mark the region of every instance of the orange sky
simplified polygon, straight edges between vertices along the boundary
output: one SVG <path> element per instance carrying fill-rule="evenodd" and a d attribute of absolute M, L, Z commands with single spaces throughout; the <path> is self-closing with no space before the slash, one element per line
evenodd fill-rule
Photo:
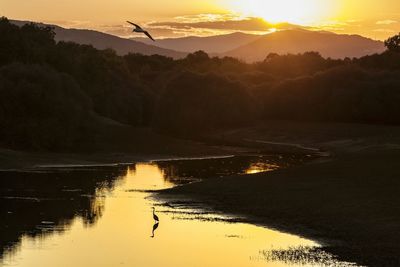
<path fill-rule="evenodd" d="M 129 28 L 123 22 L 128 19 L 147 25 L 158 38 L 191 35 L 206 35 L 231 32 L 240 30 L 249 32 L 262 33 L 267 32 L 275 26 L 266 23 L 264 27 L 257 17 L 269 22 L 284 22 L 342 33 L 352 33 L 359 34 L 376 39 L 383 39 L 400 32 L 400 0 L 269 0 L 204 0 L 200 1 L 188 0 L 148 0 L 144 1 L 124 0 L 28 0 L 0 0 L 0 15 L 13 19 L 38 21 L 57 24 L 68 27 L 91 28 L 122 36 L 129 36 Z M 224 20 L 230 22 L 223 24 Z"/>

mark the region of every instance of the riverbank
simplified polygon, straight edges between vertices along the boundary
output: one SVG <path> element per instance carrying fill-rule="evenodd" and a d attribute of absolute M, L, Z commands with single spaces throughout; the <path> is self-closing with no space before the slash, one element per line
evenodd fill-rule
<path fill-rule="evenodd" d="M 329 152 L 330 157 L 324 157 L 312 163 L 272 172 L 249 175 L 233 176 L 221 179 L 210 179 L 164 191 L 157 195 L 164 201 L 172 201 L 177 199 L 185 201 L 200 201 L 216 210 L 237 215 L 246 215 L 250 222 L 262 224 L 271 227 L 323 241 L 329 251 L 339 256 L 343 260 L 371 266 L 400 266 L 400 257 L 398 253 L 400 246 L 400 168 L 400 127 L 342 124 L 295 123 L 285 122 L 271 122 L 270 124 L 255 128 L 239 130 L 207 137 L 211 140 L 223 139 L 232 144 L 247 143 L 251 140 L 263 141 L 257 143 L 261 150 L 278 149 L 288 143 L 287 147 L 297 147 L 317 148 L 321 151 Z"/>
<path fill-rule="evenodd" d="M 88 146 L 84 144 L 77 146 L 75 151 L 61 153 L 62 152 L 20 151 L 0 147 L 0 170 L 28 170 L 43 166 L 72 165 L 91 165 L 125 163 L 129 163 L 162 159 L 192 157 L 215 156 L 231 155 L 240 152 L 241 148 L 217 146 L 210 146 L 197 142 L 177 139 L 154 133 L 150 128 L 137 128 L 121 125 L 112 127 L 97 133 L 93 133 L 93 142 Z"/>

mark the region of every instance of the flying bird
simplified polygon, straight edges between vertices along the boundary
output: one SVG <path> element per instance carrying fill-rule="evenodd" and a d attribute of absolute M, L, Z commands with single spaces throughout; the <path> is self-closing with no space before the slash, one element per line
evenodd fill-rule
<path fill-rule="evenodd" d="M 129 21 L 126 22 L 134 26 L 135 28 L 134 27 L 133 32 L 142 33 L 143 33 L 153 41 L 155 41 L 152 36 L 148 33 L 149 32 L 145 30 L 138 25 Z"/>

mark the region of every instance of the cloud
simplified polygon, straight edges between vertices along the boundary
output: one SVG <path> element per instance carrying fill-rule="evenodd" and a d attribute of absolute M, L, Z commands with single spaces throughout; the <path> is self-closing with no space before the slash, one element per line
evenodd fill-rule
<path fill-rule="evenodd" d="M 390 20 L 390 19 L 388 20 L 381 20 L 376 22 L 377 25 L 389 25 L 398 23 L 398 21 L 394 20 Z"/>
<path fill-rule="evenodd" d="M 187 30 L 185 31 L 196 29 L 212 30 L 233 31 L 264 32 L 267 32 L 273 29 L 281 29 L 298 28 L 302 26 L 285 23 L 281 23 L 275 24 L 267 22 L 261 18 L 249 17 L 245 18 L 228 15 L 202 14 L 201 15 L 191 16 L 177 17 L 175 21 L 159 22 L 155 22 L 147 24 L 149 27 L 156 28 L 166 28 L 180 30 Z"/>
<path fill-rule="evenodd" d="M 387 38 L 395 32 L 398 32 L 398 26 L 400 22 L 400 16 L 391 15 L 390 19 L 385 19 L 389 16 L 381 17 L 381 20 L 374 19 L 362 20 L 334 20 L 321 22 L 317 24 L 312 24 L 308 26 L 304 26 L 287 23 L 281 23 L 275 24 L 256 17 L 248 17 L 231 13 L 226 13 L 222 14 L 199 14 L 179 16 L 174 17 L 167 20 L 155 21 L 139 21 L 138 23 L 151 32 L 154 37 L 158 39 L 163 38 L 173 38 L 189 36 L 205 36 L 227 34 L 237 31 L 254 34 L 264 34 L 276 31 L 289 29 L 300 28 L 311 30 L 319 30 L 350 34 L 360 34 L 371 38 L 383 40 Z M 125 38 L 132 38 L 142 36 L 131 32 L 133 31 L 129 24 L 122 23 L 108 24 L 98 24 L 88 21 L 52 21 L 53 24 L 57 24 L 69 28 L 91 29 L 100 31 Z"/>
<path fill-rule="evenodd" d="M 391 29 L 375 29 L 372 31 L 376 32 L 385 33 L 394 33 L 395 31 Z"/>
<path fill-rule="evenodd" d="M 174 17 L 166 21 L 137 22 L 142 26 L 153 34 L 157 38 L 173 38 L 189 36 L 205 36 L 227 34 L 238 31 L 255 34 L 264 34 L 280 30 L 299 28 L 304 28 L 311 29 L 314 27 L 305 27 L 288 23 L 270 23 L 260 18 L 252 17 L 248 17 L 230 13 L 223 14 L 199 14 L 179 16 Z M 89 21 L 53 21 L 53 23 L 68 28 L 91 29 L 96 30 L 121 37 L 126 38 L 133 38 L 139 36 L 132 32 L 131 26 L 127 24 L 95 24 Z"/>
<path fill-rule="evenodd" d="M 92 26 L 92 23 L 89 21 L 71 20 L 72 21 L 62 20 L 46 20 L 48 21 L 43 21 L 43 23 L 48 24 L 54 25 L 58 25 L 67 28 L 88 28 Z"/>

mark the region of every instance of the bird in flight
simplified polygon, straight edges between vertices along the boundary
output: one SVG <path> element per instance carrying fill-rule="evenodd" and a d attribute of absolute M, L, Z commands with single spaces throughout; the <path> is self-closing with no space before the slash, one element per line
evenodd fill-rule
<path fill-rule="evenodd" d="M 136 27 L 132 30 L 134 31 L 132 32 L 143 33 L 153 41 L 155 41 L 152 36 L 147 32 L 149 31 L 146 31 L 143 29 L 138 25 L 129 21 L 126 22 Z"/>

